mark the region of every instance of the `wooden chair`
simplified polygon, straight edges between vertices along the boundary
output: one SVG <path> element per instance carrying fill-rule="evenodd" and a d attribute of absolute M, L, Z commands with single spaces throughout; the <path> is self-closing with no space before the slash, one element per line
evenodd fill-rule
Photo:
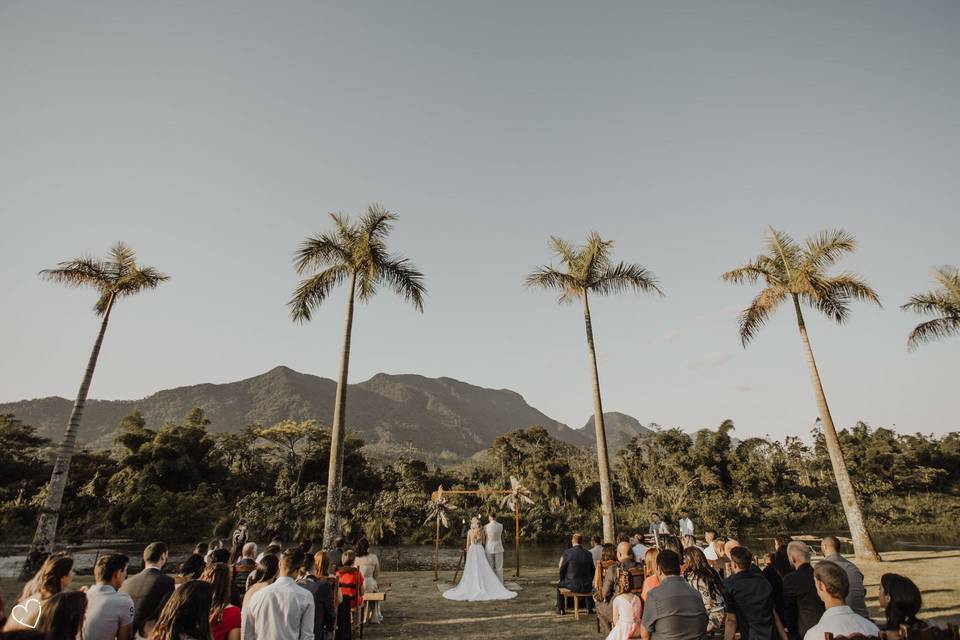
<path fill-rule="evenodd" d="M 645 578 L 645 570 L 640 567 L 634 567 L 627 570 L 630 575 L 630 592 L 637 594 L 641 593 L 643 589 L 643 585 Z"/>
<path fill-rule="evenodd" d="M 603 561 L 601 560 L 596 563 L 596 567 L 594 585 L 598 592 L 602 591 L 604 577 L 608 568 L 617 562 L 613 560 Z"/>
<path fill-rule="evenodd" d="M 933 625 L 918 629 L 912 629 L 905 625 L 901 625 L 899 631 L 899 636 L 901 640 L 957 640 L 960 635 L 960 628 L 950 623 L 945 630 Z"/>
<path fill-rule="evenodd" d="M 565 614 L 566 606 L 566 602 L 567 598 L 573 598 L 573 605 L 575 620 L 579 621 L 580 606 L 579 605 L 580 598 L 592 598 L 593 593 L 586 593 L 576 592 L 563 588 L 558 589 L 564 601 L 564 609 L 560 612 Z"/>
<path fill-rule="evenodd" d="M 855 633 L 847 636 L 839 635 L 835 635 L 825 631 L 825 640 L 883 640 L 877 636 L 869 636 L 859 633 Z"/>

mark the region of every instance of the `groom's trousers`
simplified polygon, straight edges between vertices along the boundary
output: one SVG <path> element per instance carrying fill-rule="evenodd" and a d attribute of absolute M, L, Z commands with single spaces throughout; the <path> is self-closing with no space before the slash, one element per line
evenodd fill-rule
<path fill-rule="evenodd" d="M 486 556 L 490 565 L 494 570 L 502 584 L 503 582 L 503 551 L 498 553 L 486 553 Z"/>

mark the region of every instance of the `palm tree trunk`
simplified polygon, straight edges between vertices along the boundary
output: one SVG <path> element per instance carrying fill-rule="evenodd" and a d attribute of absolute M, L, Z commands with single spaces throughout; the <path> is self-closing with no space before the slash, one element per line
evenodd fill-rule
<path fill-rule="evenodd" d="M 601 508 L 604 542 L 613 543 L 615 539 L 614 503 L 609 470 L 609 463 L 601 398 L 599 378 L 588 298 L 588 294 L 585 290 L 582 297 L 583 302 L 586 334 L 592 374 L 594 405 L 599 477 L 601 493 Z"/>
<path fill-rule="evenodd" d="M 47 555 L 53 551 L 58 519 L 72 458 L 75 452 L 77 435 L 83 411 L 114 301 L 112 296 L 108 301 L 99 332 L 92 350 L 84 376 L 71 411 L 63 439 L 58 449 L 44 503 L 39 515 L 37 527 L 23 570 L 23 574 L 32 574 Z"/>
<path fill-rule="evenodd" d="M 856 557 L 861 559 L 879 561 L 880 559 L 866 525 L 855 490 L 850 479 L 837 434 L 825 395 L 804 322 L 798 298 L 793 297 L 799 328 L 807 358 L 810 375 L 817 401 L 824 432 L 826 446 L 850 531 Z"/>
<path fill-rule="evenodd" d="M 325 511 L 323 548 L 331 548 L 334 540 L 339 533 L 339 521 L 342 487 L 347 384 L 356 284 L 356 272 L 351 277 L 351 285 L 348 300 L 340 368 L 338 379 L 331 436 L 330 455 L 327 485 L 327 498 Z"/>

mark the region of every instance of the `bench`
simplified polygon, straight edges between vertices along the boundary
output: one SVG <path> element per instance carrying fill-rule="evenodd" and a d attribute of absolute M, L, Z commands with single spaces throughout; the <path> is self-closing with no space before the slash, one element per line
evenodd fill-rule
<path fill-rule="evenodd" d="M 579 601 L 581 597 L 586 598 L 593 598 L 593 593 L 585 593 L 575 592 L 561 587 L 559 590 L 565 604 L 567 598 L 573 598 L 573 604 L 575 620 L 579 622 L 579 614 L 580 612 Z M 565 612 L 565 608 L 561 612 Z"/>

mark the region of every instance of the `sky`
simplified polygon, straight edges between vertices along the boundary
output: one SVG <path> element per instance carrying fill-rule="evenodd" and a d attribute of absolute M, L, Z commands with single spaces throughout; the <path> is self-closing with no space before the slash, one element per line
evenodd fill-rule
<path fill-rule="evenodd" d="M 789 308 L 782 309 L 745 350 L 739 342 L 736 317 L 757 289 L 724 283 L 719 275 L 759 254 L 768 224 L 801 238 L 834 226 L 853 232 L 861 247 L 839 266 L 862 274 L 881 296 L 883 309 L 855 303 L 850 322 L 840 327 L 808 312 L 811 339 L 838 427 L 861 421 L 906 432 L 943 433 L 959 429 L 955 392 L 960 339 L 944 340 L 908 354 L 905 337 L 922 318 L 898 310 L 911 294 L 932 288 L 931 267 L 960 263 L 960 2 L 455 2 L 6 2 L 0 10 L 0 401 L 76 393 L 98 326 L 92 291 L 71 290 L 40 280 L 38 271 L 79 255 L 102 255 L 119 239 L 172 279 L 156 290 L 123 300 L 114 311 L 89 396 L 135 399 L 172 386 L 241 380 L 283 364 L 299 371 L 336 378 L 346 295 L 339 290 L 305 326 L 292 323 L 285 305 L 298 281 L 290 259 L 304 237 L 330 228 L 329 211 L 357 214 L 376 201 L 400 215 L 389 244 L 425 273 L 428 294 L 423 315 L 388 292 L 356 310 L 350 382 L 381 372 L 447 376 L 485 387 L 513 389 L 547 415 L 579 428 L 593 411 L 582 311 L 557 304 L 555 294 L 523 288 L 525 274 L 550 260 L 549 235 L 581 242 L 592 229 L 615 241 L 614 258 L 640 263 L 656 275 L 666 296 L 624 295 L 591 302 L 605 409 L 688 431 L 733 419 L 737 437 L 807 435 L 817 415 L 800 339 Z"/>

